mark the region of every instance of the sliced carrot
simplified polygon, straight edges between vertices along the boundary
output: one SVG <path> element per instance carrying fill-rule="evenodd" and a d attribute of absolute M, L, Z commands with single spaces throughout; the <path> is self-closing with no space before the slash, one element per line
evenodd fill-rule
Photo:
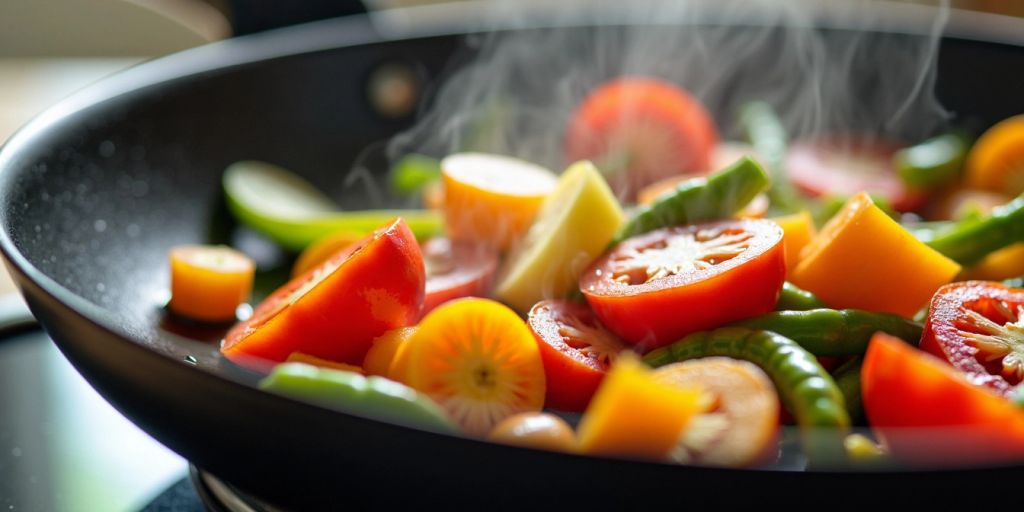
<path fill-rule="evenodd" d="M 545 391 L 545 375 L 537 343 L 524 321 L 508 307 L 489 299 L 465 298 L 446 302 L 435 309 L 424 318 L 407 342 L 408 360 L 405 380 L 408 385 L 429 395 L 457 421 L 467 433 L 482 436 L 488 434 L 498 422 L 519 412 L 538 411 L 543 407 Z"/>
<path fill-rule="evenodd" d="M 254 278 L 255 264 L 252 259 L 238 251 L 225 246 L 186 245 L 172 248 L 169 255 L 171 271 L 171 298 L 167 308 L 177 314 L 201 321 L 220 322 L 235 320 L 237 307 L 249 298 Z"/>
<path fill-rule="evenodd" d="M 373 340 L 373 344 L 367 353 L 363 361 L 363 367 L 368 374 L 382 376 L 402 383 L 406 382 L 406 369 L 408 362 L 407 341 L 416 330 L 416 327 L 403 327 L 389 331 Z"/>
<path fill-rule="evenodd" d="M 510 157 L 478 153 L 462 153 L 449 156 L 442 161 L 443 199 L 445 221 L 448 237 L 453 240 L 464 240 L 487 244 L 500 249 L 507 249 L 528 229 L 544 198 L 556 187 L 556 176 L 542 167 Z"/>
<path fill-rule="evenodd" d="M 806 209 L 801 212 L 772 219 L 781 226 L 784 232 L 783 242 L 787 269 L 787 273 L 791 273 L 800 260 L 801 251 L 807 246 L 815 235 L 817 230 L 814 225 L 813 218 Z"/>
<path fill-rule="evenodd" d="M 705 408 L 704 393 L 700 388 L 679 386 L 657 380 L 652 371 L 627 353 L 620 356 L 598 389 L 585 412 L 577 430 L 579 446 L 582 453 L 654 459 L 666 459 L 677 443 L 684 429 L 693 417 Z"/>
<path fill-rule="evenodd" d="M 733 467 L 748 466 L 764 461 L 775 452 L 779 420 L 779 399 L 771 380 L 760 368 L 748 362 L 721 357 L 711 357 L 667 365 L 654 371 L 655 380 L 684 387 L 701 387 L 715 397 L 716 406 L 712 411 L 695 416 L 685 431 L 677 448 L 677 455 L 690 462 Z"/>
<path fill-rule="evenodd" d="M 977 141 L 968 154 L 966 162 L 966 179 L 968 186 L 1014 196 L 1024 192 L 1024 115 L 1019 115 L 1004 120 L 987 130 Z"/>
<path fill-rule="evenodd" d="M 292 268 L 292 278 L 297 277 L 318 266 L 339 251 L 363 239 L 365 234 L 344 231 L 330 234 L 319 239 L 305 249 L 296 260 Z"/>
<path fill-rule="evenodd" d="M 300 352 L 294 352 L 286 358 L 286 362 L 294 362 L 303 363 L 322 368 L 326 368 L 352 372 L 365 375 L 364 369 L 358 366 L 329 360 L 321 358 Z"/>
<path fill-rule="evenodd" d="M 836 308 L 852 308 L 894 313 L 908 317 L 913 316 L 929 299 L 940 286 L 951 281 L 961 269 L 959 265 L 921 242 L 875 205 L 867 193 L 861 192 L 851 198 L 803 250 L 801 259 L 789 277 L 792 283 L 817 295 L 826 303 Z"/>

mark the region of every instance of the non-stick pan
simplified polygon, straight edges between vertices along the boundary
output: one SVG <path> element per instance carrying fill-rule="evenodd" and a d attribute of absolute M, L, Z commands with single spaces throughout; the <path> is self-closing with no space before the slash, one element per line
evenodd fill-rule
<path fill-rule="evenodd" d="M 559 454 L 515 448 L 425 432 L 307 405 L 256 390 L 253 376 L 238 370 L 220 358 L 216 343 L 221 330 L 192 328 L 168 320 L 163 309 L 168 287 L 167 252 L 172 245 L 199 242 L 235 243 L 256 252 L 267 267 L 279 256 L 232 222 L 223 207 L 219 177 L 228 164 L 241 159 L 264 159 L 299 172 L 347 204 L 358 200 L 340 184 L 351 164 L 371 147 L 412 123 L 413 116 L 379 111 L 368 98 L 368 81 L 383 66 L 406 66 L 422 84 L 436 83 L 445 74 L 478 13 L 469 7 L 448 7 L 324 21 L 215 44 L 143 64 L 88 88 L 47 111 L 15 135 L 0 152 L 0 242 L 9 267 L 35 315 L 66 356 L 97 390 L 129 419 L 190 461 L 258 497 L 293 508 L 336 508 L 399 504 L 448 508 L 509 508 L 522 505 L 638 506 L 646 502 L 757 504 L 771 498 L 846 505 L 887 497 L 921 500 L 970 501 L 991 491 L 995 500 L 1012 499 L 1024 473 L 1024 466 L 888 473 L 713 469 Z M 985 125 L 1024 111 L 1024 21 L 953 12 L 941 45 L 937 86 L 938 97 L 958 118 Z M 932 15 L 916 18 L 898 9 L 899 30 L 912 35 L 929 31 Z M 843 31 L 843 20 L 824 17 L 825 33 Z M 565 19 L 557 30 L 588 30 Z M 706 23 L 757 23 L 710 17 Z"/>

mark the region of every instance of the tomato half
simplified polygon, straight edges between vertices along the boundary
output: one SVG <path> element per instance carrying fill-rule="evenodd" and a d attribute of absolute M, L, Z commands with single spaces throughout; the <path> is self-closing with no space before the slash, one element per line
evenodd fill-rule
<path fill-rule="evenodd" d="M 421 252 L 413 234 L 402 219 L 396 219 L 361 241 L 340 251 L 320 265 L 291 280 L 258 305 L 251 318 L 238 324 L 227 333 L 221 350 L 230 359 L 245 366 L 263 369 L 268 361 L 284 361 L 292 352 L 300 352 L 323 359 L 357 365 L 361 363 L 374 338 L 389 330 L 411 324 L 419 315 L 424 295 L 425 271 Z"/>
<path fill-rule="evenodd" d="M 852 137 L 834 137 L 801 140 L 794 143 L 787 153 L 785 164 L 788 175 L 795 185 L 804 192 L 815 197 L 829 195 L 851 196 L 861 191 L 886 199 L 893 208 L 899 211 L 911 211 L 920 208 L 926 199 L 925 192 L 908 189 L 900 179 L 893 164 L 893 157 L 900 148 L 897 144 L 881 140 Z"/>
<path fill-rule="evenodd" d="M 537 303 L 528 314 L 528 324 L 538 342 L 547 382 L 545 401 L 545 406 L 563 411 L 582 412 L 587 406 L 617 354 L 627 348 L 626 344 L 604 328 L 588 306 L 581 303 L 564 300 L 547 300 Z"/>
<path fill-rule="evenodd" d="M 496 251 L 482 245 L 463 242 L 454 242 L 446 238 L 439 237 L 428 240 L 422 247 L 423 256 L 427 275 L 424 303 L 422 315 L 426 314 L 440 304 L 456 298 L 475 296 L 480 297 L 487 297 L 492 285 L 498 262 L 498 255 Z"/>
<path fill-rule="evenodd" d="M 995 282 L 979 281 L 966 281 L 947 285 L 939 289 L 933 297 L 921 341 L 921 349 L 945 360 L 961 371 L 973 382 L 986 386 L 1003 395 L 1008 395 L 1024 378 L 1024 289 L 1012 289 Z"/>
<path fill-rule="evenodd" d="M 668 82 L 653 77 L 631 76 L 606 82 L 590 93 L 574 112 L 567 128 L 565 147 L 566 162 L 591 160 L 606 173 L 609 183 L 618 196 L 632 200 L 640 189 L 659 180 L 678 174 L 709 170 L 712 152 L 718 140 L 717 130 L 713 120 L 701 104 L 687 92 Z"/>
<path fill-rule="evenodd" d="M 973 384 L 963 374 L 931 355 L 915 349 L 899 339 L 880 333 L 871 338 L 862 369 L 862 396 L 866 414 L 871 425 L 884 440 L 894 455 L 903 462 L 932 465 L 957 465 L 1013 461 L 1024 462 L 1024 411 L 985 387 Z"/>
<path fill-rule="evenodd" d="M 626 341 L 645 350 L 669 344 L 690 333 L 716 327 L 728 322 L 769 312 L 775 304 L 785 277 L 785 267 L 782 229 L 775 223 L 767 220 L 743 219 L 680 227 L 665 228 L 627 239 L 614 247 L 586 270 L 580 280 L 581 291 L 603 324 Z"/>

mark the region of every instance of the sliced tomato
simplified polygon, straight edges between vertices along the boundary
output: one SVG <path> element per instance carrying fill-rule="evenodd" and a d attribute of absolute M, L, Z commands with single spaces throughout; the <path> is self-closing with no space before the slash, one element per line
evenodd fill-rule
<path fill-rule="evenodd" d="M 474 296 L 479 297 L 487 297 L 493 282 L 498 262 L 498 252 L 480 244 L 473 244 L 465 242 L 454 242 L 441 236 L 427 241 L 422 248 L 427 277 L 422 315 L 426 314 L 437 306 L 452 299 Z"/>
<path fill-rule="evenodd" d="M 603 324 L 626 341 L 645 350 L 669 344 L 690 333 L 770 311 L 778 297 L 785 275 L 782 229 L 776 223 L 767 220 L 743 219 L 689 226 L 665 228 L 627 239 L 614 247 L 585 271 L 580 280 L 581 291 Z"/>
<path fill-rule="evenodd" d="M 862 397 L 869 422 L 897 458 L 907 463 L 933 465 L 968 464 L 1024 461 L 1024 411 L 985 387 L 974 384 L 963 374 L 931 355 L 915 349 L 899 339 L 880 333 L 872 338 L 866 354 L 862 371 Z"/>
<path fill-rule="evenodd" d="M 567 128 L 565 148 L 566 161 L 591 160 L 606 173 L 610 185 L 619 197 L 632 200 L 640 189 L 659 180 L 678 174 L 709 170 L 712 152 L 719 138 L 713 120 L 699 101 L 682 89 L 666 81 L 652 77 L 630 76 L 606 82 L 590 93 L 574 112 Z"/>
<path fill-rule="evenodd" d="M 423 302 L 425 279 L 424 263 L 419 247 L 404 220 L 396 219 L 361 241 L 343 249 L 318 266 L 291 280 L 258 305 L 250 319 L 238 324 L 227 333 L 221 349 L 226 356 L 239 364 L 257 369 L 266 369 L 267 363 L 284 361 L 292 352 L 300 352 L 326 360 L 357 365 L 361 363 L 374 338 L 389 330 L 410 324 L 418 318 Z"/>
<path fill-rule="evenodd" d="M 900 148 L 898 144 L 876 139 L 849 137 L 823 137 L 798 141 L 792 145 L 787 153 L 785 164 L 788 175 L 795 185 L 804 192 L 815 197 L 828 195 L 851 196 L 861 191 L 883 198 L 897 211 L 911 211 L 919 209 L 927 198 L 923 191 L 908 189 L 899 177 L 893 164 L 893 156 Z"/>
<path fill-rule="evenodd" d="M 1013 289 L 996 282 L 978 281 L 968 281 L 949 284 L 939 289 L 933 297 L 921 341 L 921 349 L 945 360 L 962 372 L 973 382 L 990 388 L 1001 395 L 1008 395 L 1024 378 L 1024 289 Z"/>
<path fill-rule="evenodd" d="M 616 336 L 604 328 L 591 310 L 586 304 L 565 300 L 547 300 L 537 303 L 528 314 L 528 324 L 538 342 L 547 382 L 544 406 L 565 411 L 580 412 L 584 411 L 604 377 L 612 360 L 628 346 Z"/>

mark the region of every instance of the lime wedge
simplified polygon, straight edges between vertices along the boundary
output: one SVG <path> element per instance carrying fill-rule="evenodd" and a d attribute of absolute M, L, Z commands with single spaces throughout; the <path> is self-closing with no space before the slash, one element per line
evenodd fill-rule
<path fill-rule="evenodd" d="M 526 312 L 541 299 L 563 297 L 576 287 L 580 274 L 607 246 L 625 220 L 622 209 L 599 171 L 588 160 L 572 164 L 561 176 L 554 191 L 545 199 L 536 218 L 523 240 L 506 261 L 499 278 L 495 293 L 502 300 L 521 312 Z"/>
<path fill-rule="evenodd" d="M 256 161 L 240 161 L 229 166 L 223 175 L 222 182 L 229 210 L 242 222 L 289 250 L 299 251 L 323 236 L 340 231 L 356 232 L 366 235 L 396 217 L 403 217 L 417 238 L 430 237 L 442 229 L 442 218 L 438 212 L 427 210 L 387 210 L 341 211 L 330 199 L 301 177 L 273 164 Z"/>

